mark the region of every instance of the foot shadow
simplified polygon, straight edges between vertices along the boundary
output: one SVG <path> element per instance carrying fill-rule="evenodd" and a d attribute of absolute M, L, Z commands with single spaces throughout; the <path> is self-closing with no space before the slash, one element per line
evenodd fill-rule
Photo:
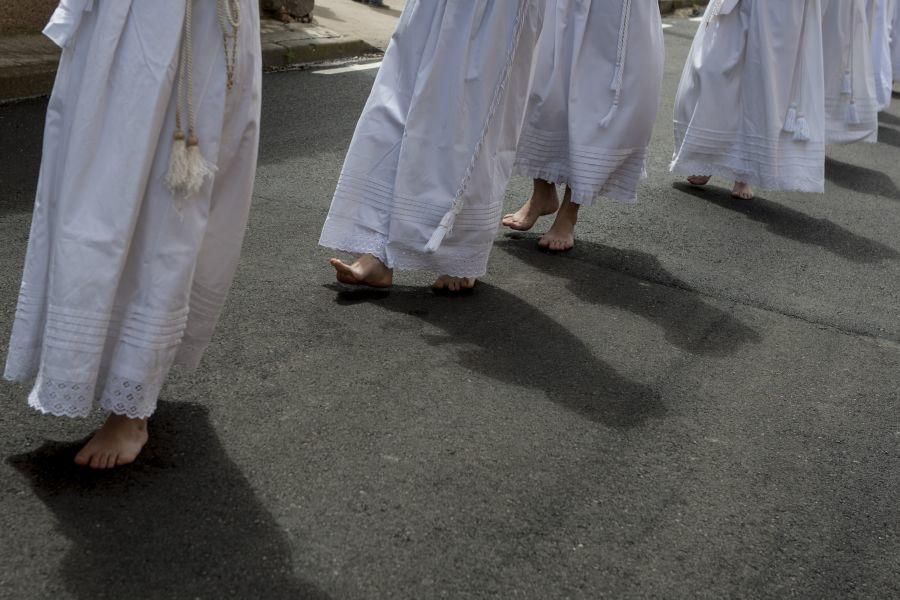
<path fill-rule="evenodd" d="M 895 200 L 900 200 L 900 190 L 890 177 L 884 173 L 876 170 L 840 161 L 830 157 L 826 157 L 825 168 L 826 179 L 843 189 L 868 195 L 882 196 Z"/>
<path fill-rule="evenodd" d="M 648 386 L 628 379 L 595 357 L 590 348 L 570 331 L 534 307 L 512 294 L 480 281 L 474 292 L 464 297 L 441 296 L 418 288 L 395 287 L 389 296 L 373 301 L 367 297 L 341 294 L 335 300 L 343 305 L 366 301 L 392 313 L 415 317 L 443 331 L 444 335 L 429 337 L 428 343 L 435 346 L 451 345 L 456 347 L 456 361 L 465 368 L 502 382 L 541 390 L 554 402 L 586 418 L 612 427 L 627 428 L 638 426 L 651 418 L 661 418 L 666 412 L 657 392 Z"/>
<path fill-rule="evenodd" d="M 884 126 L 880 126 L 878 130 L 878 142 L 894 146 L 900 148 L 900 131 Z"/>
<path fill-rule="evenodd" d="M 759 343 L 760 338 L 756 331 L 748 327 L 728 313 L 706 303 L 697 294 L 681 292 L 690 289 L 687 284 L 668 273 L 654 256 L 643 252 L 617 249 L 595 243 L 578 240 L 573 250 L 564 254 L 552 254 L 538 249 L 535 236 L 516 235 L 497 242 L 496 247 L 536 269 L 567 280 L 566 288 L 583 301 L 623 309 L 638 315 L 664 329 L 666 341 L 691 354 L 719 357 L 731 355 L 746 343 Z M 650 278 L 656 285 L 649 285 L 644 278 Z M 672 293 L 673 287 L 681 291 Z"/>
<path fill-rule="evenodd" d="M 900 126 L 900 118 L 890 113 L 885 112 L 881 112 L 879 115 L 879 123 L 885 124 L 889 125 Z"/>
<path fill-rule="evenodd" d="M 817 246 L 853 262 L 870 264 L 900 258 L 898 251 L 888 246 L 853 233 L 825 219 L 815 218 L 758 196 L 750 201 L 733 199 L 729 191 L 711 186 L 700 188 L 679 182 L 674 184 L 675 188 L 684 193 L 743 215 L 752 220 L 764 224 L 770 232 L 785 238 L 808 245 Z"/>
<path fill-rule="evenodd" d="M 151 423 L 151 440 L 136 464 L 112 471 L 96 472 L 73 465 L 73 458 L 81 444 L 50 442 L 29 453 L 12 457 L 7 461 L 28 479 L 35 493 L 54 514 L 58 528 L 72 544 L 61 564 L 61 579 L 73 597 L 86 600 L 101 598 L 206 598 L 212 597 L 329 599 L 317 586 L 294 577 L 290 544 L 278 524 L 256 498 L 252 488 L 226 454 L 209 422 L 206 409 L 197 405 L 163 402 Z"/>

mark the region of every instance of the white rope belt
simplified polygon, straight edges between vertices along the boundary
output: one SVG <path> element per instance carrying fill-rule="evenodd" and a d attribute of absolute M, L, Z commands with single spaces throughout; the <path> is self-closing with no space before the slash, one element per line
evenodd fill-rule
<path fill-rule="evenodd" d="M 175 130 L 168 174 L 166 180 L 180 210 L 185 199 L 198 193 L 206 180 L 213 172 L 215 168 L 202 157 L 196 125 L 196 109 L 194 101 L 193 34 L 193 0 L 186 0 L 176 88 L 176 105 Z M 239 0 L 215 0 L 217 4 L 217 13 L 222 32 L 226 69 L 226 86 L 229 91 L 233 88 L 237 54 L 237 43 L 241 17 Z M 185 108 L 187 115 L 186 125 L 182 114 Z"/>

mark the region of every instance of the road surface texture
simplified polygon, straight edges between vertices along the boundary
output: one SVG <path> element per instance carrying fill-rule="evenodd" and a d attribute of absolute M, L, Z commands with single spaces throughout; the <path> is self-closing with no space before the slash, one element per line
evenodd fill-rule
<path fill-rule="evenodd" d="M 391 294 L 340 295 L 317 239 L 347 146 L 375 73 L 374 69 L 326 75 L 310 71 L 271 74 L 265 78 L 265 114 L 255 203 L 240 270 L 221 325 L 199 373 L 173 375 L 151 426 L 151 443 L 135 467 L 95 474 L 70 465 L 79 443 L 102 418 L 72 421 L 37 416 L 24 404 L 28 386 L 0 383 L 0 598 L 302 598 L 327 599 L 536 598 L 897 598 L 900 588 L 900 103 L 882 117 L 881 143 L 837 148 L 828 154 L 826 195 L 763 193 L 751 202 L 730 199 L 730 182 L 715 180 L 703 190 L 686 187 L 666 171 L 672 148 L 670 117 L 675 90 L 696 23 L 671 21 L 664 90 L 649 172 L 636 207 L 604 203 L 583 212 L 576 249 L 559 257 L 540 252 L 535 239 L 551 222 L 543 219 L 532 234 L 499 234 L 489 273 L 470 297 L 452 298 L 431 294 L 428 274 L 400 274 Z M 45 100 L 0 107 L 0 352 L 5 354 L 32 210 Z M 509 186 L 508 209 L 524 200 L 531 184 L 519 177 Z"/>

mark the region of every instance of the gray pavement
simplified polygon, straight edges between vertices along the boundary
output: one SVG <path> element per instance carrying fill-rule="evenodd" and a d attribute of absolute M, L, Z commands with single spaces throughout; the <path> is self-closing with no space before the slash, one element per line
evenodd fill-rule
<path fill-rule="evenodd" d="M 826 195 L 764 194 L 752 202 L 731 201 L 723 180 L 700 192 L 682 186 L 665 171 L 671 151 L 670 107 L 694 25 L 680 20 L 669 31 L 665 92 L 652 152 L 651 173 L 637 206 L 606 204 L 584 211 L 576 249 L 563 257 L 538 252 L 534 234 L 499 235 L 489 274 L 471 297 L 433 296 L 425 274 L 402 274 L 390 295 L 338 295 L 317 240 L 346 147 L 375 71 L 327 75 L 305 72 L 269 74 L 265 80 L 265 120 L 256 195 L 242 266 L 216 339 L 198 374 L 176 374 L 166 388 L 147 452 L 135 467 L 114 473 L 89 474 L 68 465 L 80 439 L 100 420 L 68 421 L 36 416 L 23 404 L 27 387 L 0 383 L 0 593 L 3 598 L 708 598 L 900 598 L 900 397 L 900 99 L 882 119 L 881 144 L 834 149 L 830 154 Z M 0 331 L 0 349 L 4 354 L 24 252 L 40 148 L 42 101 L 0 108 Z M 510 209 L 524 199 L 529 183 L 516 178 L 506 198 Z"/>

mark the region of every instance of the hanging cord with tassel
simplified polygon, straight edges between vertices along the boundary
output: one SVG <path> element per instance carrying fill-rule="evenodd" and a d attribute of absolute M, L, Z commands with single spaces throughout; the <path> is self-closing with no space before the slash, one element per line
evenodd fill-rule
<path fill-rule="evenodd" d="M 521 0 L 513 33 L 513 41 L 510 46 L 501 80 L 494 93 L 486 118 L 482 125 L 481 136 L 476 144 L 472 156 L 461 183 L 455 195 L 455 199 L 451 208 L 442 218 L 438 226 L 432 234 L 424 249 L 426 253 L 432 254 L 437 252 L 446 236 L 452 232 L 457 217 L 462 211 L 465 205 L 464 195 L 475 168 L 489 130 L 490 125 L 503 99 L 503 93 L 507 85 L 528 14 L 528 0 Z"/>
<path fill-rule="evenodd" d="M 811 134 L 808 121 L 800 107 L 802 103 L 802 88 L 805 75 L 805 57 L 803 52 L 805 40 L 806 23 L 808 14 L 809 0 L 804 0 L 801 28 L 798 38 L 798 47 L 795 65 L 796 71 L 792 88 L 792 97 L 793 101 L 789 106 L 783 127 L 784 132 L 793 133 L 793 140 L 800 142 L 810 141 Z"/>
<path fill-rule="evenodd" d="M 193 0 L 186 1 L 177 79 L 175 129 L 168 174 L 166 179 L 167 184 L 175 199 L 179 213 L 186 199 L 198 193 L 206 180 L 214 171 L 214 167 L 204 159 L 200 147 L 196 124 L 196 108 L 194 103 L 193 60 Z M 225 54 L 227 86 L 228 91 L 233 87 L 236 61 L 238 29 L 240 22 L 240 0 L 216 0 L 219 18 L 222 29 Z M 228 37 L 232 37 L 232 45 L 229 53 Z M 185 108 L 187 113 L 187 123 L 183 122 Z"/>
<path fill-rule="evenodd" d="M 610 109 L 600 122 L 601 127 L 605 128 L 609 126 L 618 111 L 624 79 L 624 72 L 627 55 L 628 39 L 628 35 L 630 27 L 630 16 L 632 0 L 624 0 L 622 12 L 618 43 L 616 66 L 610 88 L 614 93 L 613 102 Z"/>
<path fill-rule="evenodd" d="M 855 125 L 861 122 L 855 102 L 854 78 L 855 64 L 854 66 L 857 23 L 856 22 L 857 18 L 856 3 L 849 3 L 851 12 L 851 20 L 849 58 L 849 64 L 845 70 L 844 77 L 842 84 L 842 93 L 849 96 L 849 102 L 846 115 L 846 121 L 848 124 Z"/>

